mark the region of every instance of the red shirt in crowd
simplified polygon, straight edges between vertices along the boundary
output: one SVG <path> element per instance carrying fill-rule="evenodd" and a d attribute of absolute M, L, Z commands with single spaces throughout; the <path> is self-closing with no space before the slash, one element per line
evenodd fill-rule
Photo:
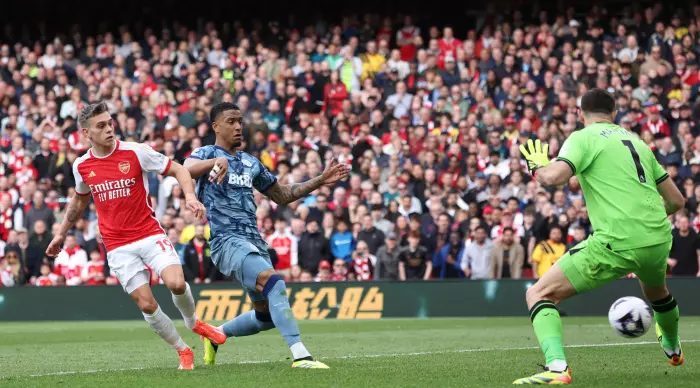
<path fill-rule="evenodd" d="M 204 266 L 204 243 L 200 243 L 195 240 L 193 245 L 195 249 L 195 251 L 198 257 L 199 267 L 199 278 L 201 282 L 204 282 L 206 276 Z"/>
<path fill-rule="evenodd" d="M 324 87 L 324 102 L 323 109 L 325 113 L 330 109 L 332 116 L 336 116 L 342 111 L 342 107 L 343 101 L 347 99 L 349 95 L 346 87 L 341 81 L 334 85 L 329 82 Z"/>
<path fill-rule="evenodd" d="M 660 118 L 653 122 L 650 120 L 648 120 L 642 124 L 641 132 L 643 133 L 647 131 L 651 131 L 654 134 L 660 133 L 666 136 L 670 136 L 671 132 L 670 128 L 667 122 Z"/>
<path fill-rule="evenodd" d="M 298 262 L 297 251 L 297 240 L 294 236 L 287 232 L 280 233 L 276 231 L 267 239 L 269 246 L 275 250 L 278 257 L 278 261 L 274 268 L 281 270 L 286 270 L 292 268 L 290 267 Z"/>
<path fill-rule="evenodd" d="M 70 249 L 64 248 L 57 256 L 54 262 L 54 274 L 66 277 L 66 285 L 78 285 L 82 282 L 81 278 L 83 267 L 87 265 L 88 259 L 86 252 L 77 245 Z"/>
<path fill-rule="evenodd" d="M 366 281 L 373 280 L 374 267 L 371 259 L 367 256 L 361 258 L 353 258 L 350 264 L 352 270 L 355 275 L 355 279 L 358 281 Z"/>
<path fill-rule="evenodd" d="M 83 267 L 82 272 L 82 278 L 90 278 L 83 284 L 92 285 L 105 285 L 105 279 L 99 280 L 93 279 L 92 276 L 96 275 L 100 275 L 104 274 L 104 264 L 105 264 L 103 260 L 93 260 L 89 262 Z"/>

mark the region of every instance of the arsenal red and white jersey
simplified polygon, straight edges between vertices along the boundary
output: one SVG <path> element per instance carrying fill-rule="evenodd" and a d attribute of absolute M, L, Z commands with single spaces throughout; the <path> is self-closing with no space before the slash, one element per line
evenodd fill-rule
<path fill-rule="evenodd" d="M 96 157 L 91 150 L 74 162 L 73 169 L 76 183 L 75 190 L 80 195 L 92 194 L 97 210 L 99 228 L 108 251 L 157 234 L 165 233 L 155 216 L 149 195 L 147 172 L 156 172 L 163 175 L 167 173 L 171 165 L 171 159 L 145 145 L 129 142 L 116 141 L 115 151 L 104 157 Z"/>
<path fill-rule="evenodd" d="M 278 261 L 275 267 L 277 269 L 289 269 L 298 263 L 297 239 L 294 236 L 287 232 L 281 233 L 275 232 L 267 239 L 268 245 L 276 251 L 278 257 Z"/>

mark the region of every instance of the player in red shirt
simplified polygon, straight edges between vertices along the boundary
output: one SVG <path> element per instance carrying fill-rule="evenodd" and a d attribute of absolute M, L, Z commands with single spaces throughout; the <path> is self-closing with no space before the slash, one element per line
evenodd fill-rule
<path fill-rule="evenodd" d="M 111 270 L 115 273 L 125 291 L 132 297 L 152 329 L 177 351 L 180 359 L 179 369 L 194 369 L 193 352 L 183 341 L 170 318 L 162 312 L 150 289 L 147 266 L 153 269 L 171 292 L 173 301 L 183 316 L 186 326 L 194 332 L 217 343 L 226 342 L 226 336 L 221 330 L 201 321 L 196 317 L 194 299 L 188 285 L 185 281 L 180 259 L 155 216 L 148 192 L 147 172 L 155 172 L 176 178 L 185 195 L 185 207 L 202 220 L 205 215 L 205 209 L 195 196 L 192 178 L 188 170 L 147 146 L 129 142 L 121 142 L 115 137 L 113 120 L 105 103 L 101 102 L 86 107 L 81 111 L 78 121 L 79 128 L 91 146 L 87 153 L 74 161 L 75 192 L 68 205 L 64 221 L 46 251 L 47 256 L 54 257 L 59 254 L 67 233 L 86 209 L 92 195 L 99 218 L 99 230 L 107 250 L 107 260 Z"/>

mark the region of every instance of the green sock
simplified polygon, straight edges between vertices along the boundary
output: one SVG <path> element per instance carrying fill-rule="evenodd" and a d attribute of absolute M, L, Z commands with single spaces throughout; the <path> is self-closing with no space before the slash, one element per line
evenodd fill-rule
<path fill-rule="evenodd" d="M 559 313 L 553 302 L 547 300 L 543 300 L 536 303 L 530 311 L 530 317 L 532 321 L 534 330 L 545 356 L 547 367 L 555 361 L 559 361 L 558 365 L 565 364 L 565 359 L 562 338 L 562 325 Z"/>
<path fill-rule="evenodd" d="M 679 342 L 678 332 L 679 310 L 676 301 L 670 293 L 667 297 L 660 300 L 651 302 L 652 307 L 654 311 L 654 317 L 659 326 L 662 333 L 662 345 L 670 350 L 675 350 Z"/>

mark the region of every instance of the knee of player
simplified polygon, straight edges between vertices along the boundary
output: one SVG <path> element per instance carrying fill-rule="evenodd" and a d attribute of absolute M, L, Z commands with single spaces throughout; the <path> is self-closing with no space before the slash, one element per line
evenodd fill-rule
<path fill-rule="evenodd" d="M 535 284 L 534 286 L 530 287 L 526 290 L 526 300 L 529 305 L 531 305 L 539 301 L 544 299 L 548 299 L 544 292 L 542 288 Z"/>
<path fill-rule="evenodd" d="M 170 280 L 165 282 L 166 286 L 173 294 L 180 295 L 186 292 L 187 286 L 186 282 L 185 281 L 183 276 L 182 278 L 178 278 Z"/>
<path fill-rule="evenodd" d="M 136 301 L 136 303 L 139 309 L 144 313 L 149 314 L 153 314 L 158 308 L 158 304 L 155 298 L 151 297 L 149 298 L 140 298 L 140 299 Z"/>
<path fill-rule="evenodd" d="M 283 281 L 281 277 L 273 270 L 267 270 L 258 274 L 256 281 L 256 288 L 258 292 L 264 293 L 265 288 L 274 286 L 274 282 L 275 283 L 279 281 Z M 273 281 L 270 283 L 271 279 Z"/>

